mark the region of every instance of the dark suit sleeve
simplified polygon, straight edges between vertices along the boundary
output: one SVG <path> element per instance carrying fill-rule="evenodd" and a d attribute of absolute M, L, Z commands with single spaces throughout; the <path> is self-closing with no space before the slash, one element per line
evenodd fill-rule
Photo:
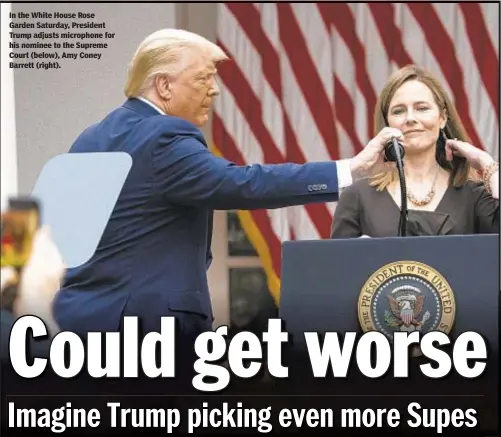
<path fill-rule="evenodd" d="M 499 233 L 500 229 L 500 204 L 499 199 L 495 199 L 487 192 L 482 184 L 477 184 L 473 189 L 475 205 L 475 225 L 477 233 Z"/>
<path fill-rule="evenodd" d="M 356 238 L 362 236 L 360 217 L 360 210 L 359 191 L 357 185 L 352 185 L 344 190 L 339 198 L 334 215 L 331 232 L 331 239 L 344 238 Z"/>
<path fill-rule="evenodd" d="M 197 136 L 179 135 L 171 138 L 165 136 L 153 150 L 152 159 L 156 182 L 165 199 L 173 203 L 217 209 L 270 209 L 316 202 L 325 202 L 336 201 L 338 197 L 337 167 L 335 162 L 309 163 L 301 165 L 292 163 L 263 165 L 258 164 L 241 166 L 212 154 Z"/>

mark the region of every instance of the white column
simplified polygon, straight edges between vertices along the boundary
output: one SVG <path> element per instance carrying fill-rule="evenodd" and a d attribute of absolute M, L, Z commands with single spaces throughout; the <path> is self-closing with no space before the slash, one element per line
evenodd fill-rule
<path fill-rule="evenodd" d="M 5 209 L 7 197 L 17 195 L 18 188 L 17 169 L 17 157 L 16 136 L 15 113 L 14 82 L 14 71 L 9 68 L 10 59 L 8 54 L 13 51 L 9 46 L 11 39 L 9 35 L 11 29 L 9 28 L 11 7 L 11 3 L 1 3 L 1 90 L 0 94 L 1 98 L 1 171 L 1 209 Z"/>

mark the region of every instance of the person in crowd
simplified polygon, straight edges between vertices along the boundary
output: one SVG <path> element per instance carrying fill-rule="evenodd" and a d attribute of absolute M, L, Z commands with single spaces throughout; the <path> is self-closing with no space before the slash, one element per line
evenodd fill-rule
<path fill-rule="evenodd" d="M 124 316 L 139 316 L 142 334 L 160 330 L 160 317 L 173 316 L 178 319 L 178 330 L 184 339 L 212 329 L 213 315 L 206 273 L 212 259 L 211 246 L 213 210 L 274 208 L 337 200 L 340 189 L 363 177 L 393 168 L 383 160 L 383 144 L 393 137 L 402 138 L 398 129 L 386 129 L 360 153 L 351 160 L 308 163 L 301 165 L 293 163 L 241 166 L 211 154 L 200 128 L 208 121 L 210 108 L 219 91 L 216 79 L 217 65 L 228 58 L 219 46 L 196 34 L 178 29 L 163 29 L 152 34 L 141 42 L 130 63 L 125 89 L 126 101 L 99 122 L 86 129 L 71 146 L 70 153 L 123 151 L 129 153 L 133 159 L 132 167 L 93 257 L 82 266 L 69 269 L 54 304 L 55 318 L 61 328 L 84 335 L 90 331 L 121 331 Z"/>
<path fill-rule="evenodd" d="M 499 196 L 499 166 L 489 153 L 471 144 L 455 107 L 440 82 L 429 72 L 415 65 L 409 65 L 393 73 L 383 88 L 375 107 L 374 126 L 376 132 L 389 126 L 403 133 L 404 167 L 408 213 L 407 236 L 491 233 L 499 232 L 500 217 Z M 401 203 L 401 187 L 397 169 L 362 180 L 357 181 L 343 191 L 336 208 L 333 220 L 331 238 L 390 237 L 398 235 Z"/>
<path fill-rule="evenodd" d="M 38 230 L 34 237 L 30 257 L 19 274 L 13 267 L 1 267 L 1 290 L 2 294 L 1 321 L 1 336 L 0 343 L 2 360 L 6 360 L 9 355 L 9 341 L 11 329 L 17 319 L 24 316 L 33 315 L 38 317 L 44 322 L 49 335 L 43 339 L 30 341 L 31 351 L 34 355 L 40 356 L 48 353 L 51 338 L 59 332 L 59 328 L 53 317 L 52 310 L 52 304 L 55 294 L 60 288 L 65 269 L 65 265 L 58 249 L 52 238 L 50 229 L 45 226 Z"/>

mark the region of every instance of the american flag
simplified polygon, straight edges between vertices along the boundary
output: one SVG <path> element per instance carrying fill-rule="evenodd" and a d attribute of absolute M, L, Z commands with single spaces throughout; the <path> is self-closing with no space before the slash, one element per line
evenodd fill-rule
<path fill-rule="evenodd" d="M 358 152 L 373 136 L 373 110 L 377 97 L 389 75 L 395 70 L 411 63 L 427 68 L 437 76 L 453 100 L 473 143 L 487 150 L 498 160 L 499 154 L 498 132 L 499 128 L 499 4 L 463 3 L 315 3 L 219 3 L 217 42 L 233 60 L 219 67 L 220 95 L 216 101 L 212 124 L 213 146 L 215 152 L 240 165 L 252 163 L 308 162 L 349 158 Z M 259 254 L 266 272 L 271 293 L 278 303 L 282 241 L 291 240 L 328 238 L 335 204 L 329 203 L 270 210 L 238 211 L 243 228 Z"/>

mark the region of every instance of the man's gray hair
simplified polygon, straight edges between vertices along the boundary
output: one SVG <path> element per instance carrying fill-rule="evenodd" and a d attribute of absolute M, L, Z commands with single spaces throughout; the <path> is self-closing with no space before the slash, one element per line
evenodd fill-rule
<path fill-rule="evenodd" d="M 199 35 L 182 29 L 162 29 L 151 34 L 140 43 L 129 65 L 127 81 L 125 87 L 125 95 L 130 98 L 139 96 L 152 85 L 155 77 L 160 74 L 177 75 L 184 67 L 183 62 L 186 58 L 186 53 L 193 49 L 200 49 L 208 52 L 215 63 L 228 59 L 223 50 L 214 43 Z"/>

